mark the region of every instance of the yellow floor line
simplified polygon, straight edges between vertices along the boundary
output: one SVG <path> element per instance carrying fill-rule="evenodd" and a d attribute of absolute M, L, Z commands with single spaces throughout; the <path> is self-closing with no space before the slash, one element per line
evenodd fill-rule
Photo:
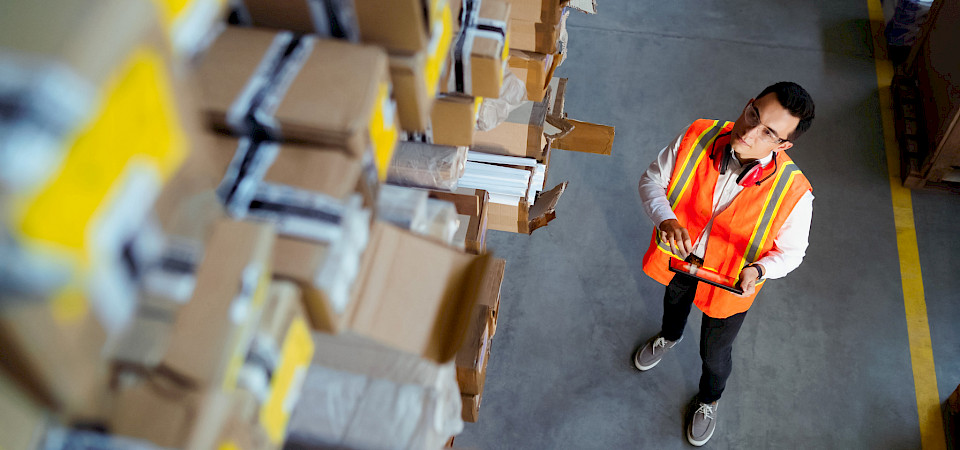
<path fill-rule="evenodd" d="M 945 449 L 946 445 L 930 334 L 914 222 L 911 191 L 901 185 L 899 173 L 899 150 L 894 131 L 893 110 L 890 86 L 894 72 L 892 64 L 880 51 L 885 45 L 883 41 L 883 13 L 879 0 L 867 0 L 874 43 L 875 62 L 885 147 L 896 230 L 903 294 L 921 437 L 922 449 Z"/>

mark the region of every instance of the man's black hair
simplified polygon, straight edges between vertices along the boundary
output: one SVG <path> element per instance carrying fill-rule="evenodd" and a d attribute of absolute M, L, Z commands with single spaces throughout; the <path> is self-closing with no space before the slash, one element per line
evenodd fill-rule
<path fill-rule="evenodd" d="M 775 93 L 779 103 L 795 117 L 799 118 L 800 120 L 794 131 L 786 138 L 792 142 L 809 129 L 815 116 L 815 105 L 813 100 L 809 93 L 802 87 L 798 84 L 792 82 L 782 81 L 766 87 L 756 98 L 758 99 L 770 93 Z"/>

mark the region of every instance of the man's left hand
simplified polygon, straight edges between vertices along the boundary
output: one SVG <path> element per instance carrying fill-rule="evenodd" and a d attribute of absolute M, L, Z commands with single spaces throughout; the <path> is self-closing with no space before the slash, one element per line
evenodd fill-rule
<path fill-rule="evenodd" d="M 760 271 L 756 267 L 750 266 L 741 270 L 739 277 L 739 282 L 738 286 L 743 290 L 743 294 L 737 296 L 742 297 L 746 297 L 755 293 L 756 285 L 760 275 Z"/>

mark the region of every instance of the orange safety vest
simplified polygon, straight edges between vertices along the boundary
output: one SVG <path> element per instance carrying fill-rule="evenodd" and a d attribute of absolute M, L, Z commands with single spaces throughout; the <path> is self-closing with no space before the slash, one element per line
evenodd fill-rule
<path fill-rule="evenodd" d="M 737 279 L 743 267 L 762 258 L 774 247 L 774 240 L 787 217 L 804 193 L 812 190 L 810 183 L 791 159 L 782 152 L 778 152 L 775 174 L 758 186 L 749 186 L 740 191 L 726 209 L 717 215 L 712 226 L 702 266 Z M 733 122 L 702 119 L 694 122 L 684 134 L 666 193 L 669 202 L 680 224 L 686 228 L 695 243 L 710 220 L 713 210 L 713 197 L 719 173 L 709 155 L 714 148 L 723 149 L 730 139 L 729 135 L 719 136 L 733 128 Z M 742 298 L 722 289 L 703 283 L 698 283 L 694 304 L 709 317 L 725 318 L 748 310 L 763 284 L 761 280 L 752 296 Z M 661 284 L 668 285 L 674 274 L 668 268 L 669 258 L 681 258 L 671 252 L 668 244 L 660 242 L 658 230 L 655 225 L 650 245 L 643 259 L 643 271 Z M 762 178 L 774 171 L 775 164 L 768 163 L 763 169 Z"/>

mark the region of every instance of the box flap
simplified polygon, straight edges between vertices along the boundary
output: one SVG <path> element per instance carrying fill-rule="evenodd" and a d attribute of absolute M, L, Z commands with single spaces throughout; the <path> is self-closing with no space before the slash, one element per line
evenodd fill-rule
<path fill-rule="evenodd" d="M 548 116 L 553 116 L 561 118 L 565 117 L 565 98 L 567 79 L 565 78 L 553 78 L 549 84 L 550 90 L 548 91 L 547 112 Z"/>
<path fill-rule="evenodd" d="M 529 208 L 529 225 L 526 231 L 528 234 L 538 228 L 545 226 L 556 217 L 555 208 L 568 183 L 564 182 L 552 189 L 541 193 L 534 204 Z"/>
<path fill-rule="evenodd" d="M 566 135 L 554 141 L 553 147 L 558 149 L 607 155 L 611 155 L 615 132 L 614 127 L 575 120 L 567 119 L 573 124 L 574 128 Z"/>
<path fill-rule="evenodd" d="M 438 362 L 445 362 L 452 359 L 461 345 L 478 293 L 478 288 L 492 261 L 491 255 L 469 255 L 455 249 L 415 235 L 388 224 L 377 221 L 374 225 L 368 249 L 364 256 L 355 299 L 350 306 L 348 323 L 351 330 L 402 350 L 414 353 Z"/>

